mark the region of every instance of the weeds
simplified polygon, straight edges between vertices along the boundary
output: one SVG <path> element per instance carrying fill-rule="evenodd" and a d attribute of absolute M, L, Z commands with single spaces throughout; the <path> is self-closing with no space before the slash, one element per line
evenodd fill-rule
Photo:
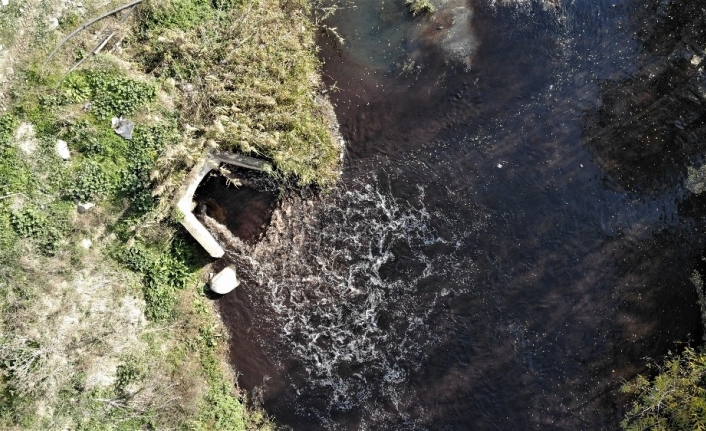
<path fill-rule="evenodd" d="M 139 81 L 119 74 L 103 71 L 81 71 L 72 73 L 62 84 L 64 95 L 69 102 L 85 102 L 90 101 L 90 109 L 98 119 L 105 119 L 115 116 L 123 115 L 128 116 L 133 114 L 145 106 L 155 98 L 155 87 L 148 83 Z"/>
<path fill-rule="evenodd" d="M 26 206 L 22 210 L 10 213 L 10 224 L 20 238 L 31 238 L 36 242 L 41 252 L 50 255 L 55 254 L 59 249 L 61 242 L 66 235 L 70 228 L 69 220 L 66 216 L 68 210 L 66 205 L 60 202 L 56 202 L 42 209 L 32 206 Z"/>
<path fill-rule="evenodd" d="M 141 12 L 142 17 L 141 24 L 143 31 L 152 31 L 150 30 L 163 31 L 169 29 L 188 30 L 193 28 L 214 16 L 214 10 L 211 3 L 207 0 L 149 0 L 145 5 Z M 230 2 L 220 2 L 221 3 L 227 4 Z"/>
<path fill-rule="evenodd" d="M 180 82 L 183 96 L 181 113 L 184 121 L 203 130 L 206 138 L 211 139 L 224 148 L 268 158 L 273 161 L 281 176 L 296 178 L 299 184 L 330 184 L 338 177 L 339 149 L 324 119 L 324 106 L 317 102 L 319 63 L 314 50 L 313 29 L 305 24 L 304 10 L 290 3 L 260 1 L 256 0 L 211 19 L 188 31 L 147 32 L 136 48 L 146 70 L 165 78 L 171 78 Z"/>
<path fill-rule="evenodd" d="M 176 301 L 176 291 L 185 287 L 190 274 L 186 266 L 183 262 L 167 253 L 160 253 L 149 249 L 143 244 L 138 243 L 121 251 L 121 253 L 117 258 L 132 270 L 140 274 L 143 278 L 143 292 L 147 307 L 147 316 L 157 321 L 165 321 L 173 317 Z"/>
<path fill-rule="evenodd" d="M 339 150 L 324 119 L 326 113 L 318 100 L 319 66 L 306 2 L 250 0 L 148 0 L 137 16 L 127 52 L 145 74 L 109 55 L 96 57 L 62 79 L 62 70 L 43 70 L 39 65 L 55 34 L 38 25 L 51 3 L 42 1 L 43 10 L 33 10 L 27 23 L 36 27 L 23 38 L 35 52 L 17 60 L 12 90 L 2 98 L 9 110 L 0 117 L 0 298 L 0 427 L 6 429 L 149 429 L 244 430 L 273 428 L 263 413 L 247 409 L 224 362 L 227 337 L 204 294 L 199 272 L 206 259 L 184 241 L 175 240 L 169 214 L 170 191 L 206 145 L 217 143 L 220 147 L 267 157 L 276 164 L 280 177 L 296 179 L 300 184 L 330 184 L 338 176 Z M 79 36 L 51 62 L 66 68 L 87 51 Z M 129 115 L 137 125 L 130 142 L 115 134 L 108 118 Z M 59 21 L 59 32 L 71 31 L 85 14 L 67 10 Z M 13 2 L 0 18 L 0 38 L 12 40 L 4 21 L 20 2 Z M 57 138 L 67 142 L 72 157 L 65 161 L 54 152 Z M 76 214 L 74 199 L 99 204 L 87 214 Z M 88 14 L 110 5 L 87 3 Z"/>

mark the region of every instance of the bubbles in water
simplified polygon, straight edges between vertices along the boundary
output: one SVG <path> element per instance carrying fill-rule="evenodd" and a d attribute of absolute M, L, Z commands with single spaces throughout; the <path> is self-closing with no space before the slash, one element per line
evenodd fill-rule
<path fill-rule="evenodd" d="M 294 360 L 300 364 L 302 381 L 296 383 L 300 395 L 324 393 L 329 403 L 324 410 L 316 413 L 324 423 L 330 423 L 331 411 L 347 411 L 381 396 L 401 414 L 403 407 L 413 401 L 413 397 L 403 397 L 400 393 L 410 375 L 421 362 L 424 354 L 436 341 L 427 318 L 439 294 L 423 295 L 418 290 L 419 280 L 442 270 L 426 248 L 447 242 L 438 236 L 431 224 L 431 217 L 423 204 L 424 189 L 420 187 L 414 203 L 403 202 L 374 185 L 367 184 L 356 190 L 345 191 L 325 203 L 289 198 L 273 215 L 266 237 L 257 245 L 248 245 L 231 236 L 230 256 L 239 264 L 239 270 L 258 285 L 249 287 L 254 311 L 258 318 L 267 319 L 273 333 L 264 335 L 270 340 L 276 339 L 277 349 L 272 354 L 288 355 L 274 358 L 281 364 Z M 381 415 L 389 406 L 379 406 L 369 415 Z"/>

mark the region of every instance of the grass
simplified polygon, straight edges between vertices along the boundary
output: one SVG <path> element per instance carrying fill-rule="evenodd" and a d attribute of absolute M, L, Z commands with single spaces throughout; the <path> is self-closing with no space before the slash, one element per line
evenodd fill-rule
<path fill-rule="evenodd" d="M 269 423 L 264 414 L 247 409 L 224 363 L 226 336 L 206 300 L 199 269 L 207 262 L 202 252 L 179 238 L 176 223 L 167 219 L 152 227 L 141 224 L 156 209 L 151 173 L 160 155 L 180 137 L 174 121 L 166 119 L 148 121 L 144 111 L 159 110 L 149 96 L 134 109 L 135 118 L 144 118 L 129 142 L 114 134 L 101 112 L 77 109 L 81 102 L 65 97 L 65 87 L 44 87 L 44 94 L 56 103 L 42 103 L 29 91 L 12 113 L 0 117 L 1 184 L 0 219 L 3 268 L 0 272 L 2 316 L 0 346 L 0 424 L 3 428 L 44 429 L 57 427 L 120 430 L 173 428 L 196 429 L 267 429 Z M 72 151 L 71 161 L 62 161 L 52 150 L 57 137 L 67 140 Z M 75 212 L 74 199 L 97 201 L 99 207 L 81 216 Z M 132 99 L 118 93 L 104 106 L 127 106 Z M 112 71 L 109 79 L 129 83 L 134 78 Z M 95 244 L 86 251 L 79 244 L 88 236 Z M 91 102 L 100 96 L 96 91 L 87 98 Z M 28 155 L 19 143 L 34 150 Z M 18 138 L 21 129 L 33 130 Z M 27 128 L 28 120 L 40 126 Z M 44 85 L 39 80 L 30 85 Z"/>
<path fill-rule="evenodd" d="M 316 55 L 313 28 L 306 18 L 308 12 L 307 3 L 302 1 L 257 0 L 226 3 L 224 8 L 210 15 L 187 13 L 191 21 L 177 14 L 171 18 L 179 22 L 189 21 L 190 25 L 175 30 L 171 27 L 155 29 L 150 23 L 154 16 L 153 10 L 176 10 L 185 0 L 158 0 L 144 12 L 147 25 L 133 47 L 145 71 L 177 84 L 177 93 L 184 122 L 198 128 L 205 138 L 225 149 L 265 158 L 273 162 L 277 173 L 284 178 L 294 178 L 299 185 L 329 185 L 336 181 L 340 169 L 339 162 L 340 149 L 325 120 L 326 106 L 318 99 L 320 64 Z M 185 11 L 201 8 L 199 1 Z"/>
<path fill-rule="evenodd" d="M 186 239 L 172 209 L 173 191 L 207 144 L 266 158 L 276 165 L 275 175 L 298 184 L 325 187 L 337 181 L 340 150 L 325 119 L 327 113 L 318 96 L 320 82 L 313 28 L 307 18 L 309 4 L 303 1 L 148 0 L 123 32 L 123 49 L 89 59 L 81 68 L 64 77 L 65 72 L 111 24 L 94 28 L 72 41 L 44 69 L 40 66 L 55 42 L 91 16 L 116 5 L 87 2 L 84 10 L 63 10 L 55 33 L 40 24 L 58 6 L 49 0 L 22 3 L 26 13 L 25 32 L 17 32 L 17 2 L 0 14 L 0 42 L 12 57 L 13 78 L 0 100 L 5 108 L 0 120 L 0 429 L 32 429 L 134 430 L 139 429 L 240 430 L 273 429 L 271 421 L 239 392 L 227 362 L 227 334 L 206 297 L 203 270 L 210 258 Z M 124 115 L 137 124 L 130 142 L 113 132 L 109 118 Z M 54 150 L 58 138 L 67 142 L 72 158 L 63 161 Z M 86 214 L 77 214 L 75 201 L 96 203 Z"/>

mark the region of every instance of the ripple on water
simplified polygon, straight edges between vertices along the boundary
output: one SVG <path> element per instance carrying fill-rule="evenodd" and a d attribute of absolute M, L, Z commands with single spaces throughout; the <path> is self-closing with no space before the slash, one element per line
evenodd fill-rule
<path fill-rule="evenodd" d="M 644 64 L 645 42 L 635 37 L 634 20 L 643 12 L 631 1 L 514 1 L 439 2 L 439 14 L 411 19 L 400 1 L 356 1 L 357 9 L 344 9 L 330 21 L 348 42 L 322 41 L 326 79 L 341 90 L 331 94 L 347 144 L 347 159 L 342 186 L 326 196 L 290 195 L 282 199 L 261 242 L 247 243 L 232 237 L 229 254 L 238 264 L 245 283 L 236 292 L 221 299 L 220 309 L 231 330 L 233 359 L 245 389 L 261 388 L 264 405 L 280 421 L 296 429 L 443 430 L 477 429 L 615 429 L 620 415 L 618 387 L 623 379 L 643 370 L 645 355 L 659 356 L 689 333 L 700 335 L 699 313 L 688 277 L 705 244 L 702 202 L 690 198 L 679 179 L 685 175 L 662 164 L 648 174 L 676 179 L 650 194 L 628 187 L 622 174 L 637 168 L 630 153 L 611 145 L 603 126 L 596 118 L 610 119 L 619 103 L 608 101 L 605 95 L 629 81 Z M 689 139 L 688 149 L 699 149 L 700 128 Z"/>

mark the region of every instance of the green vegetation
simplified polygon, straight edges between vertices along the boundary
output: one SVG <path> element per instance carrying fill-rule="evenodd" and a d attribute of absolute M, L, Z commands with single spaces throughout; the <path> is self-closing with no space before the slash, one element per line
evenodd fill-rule
<path fill-rule="evenodd" d="M 697 350 L 688 347 L 680 354 L 668 353 L 662 365 L 653 363 L 649 365 L 655 372 L 653 378 L 649 379 L 641 375 L 623 385 L 622 392 L 631 396 L 632 404 L 621 424 L 622 428 L 629 431 L 652 430 L 701 430 L 706 428 L 706 345 Z M 702 320 L 706 319 L 706 299 L 703 279 L 697 271 L 690 278 L 696 289 L 702 314 Z"/>
<path fill-rule="evenodd" d="M 663 365 L 657 367 L 657 375 L 651 380 L 641 376 L 623 386 L 622 391 L 632 395 L 636 398 L 621 425 L 623 429 L 630 431 L 653 430 L 701 430 L 706 429 L 706 353 L 688 348 L 680 355 L 672 354 L 668 355 Z"/>
<path fill-rule="evenodd" d="M 0 274 L 2 316 L 0 346 L 0 424 L 2 428 L 36 429 L 61 428 L 134 430 L 172 428 L 197 429 L 267 429 L 269 425 L 263 413 L 247 411 L 222 363 L 226 339 L 204 296 L 199 270 L 207 261 L 190 244 L 175 238 L 177 227 L 168 218 L 154 225 L 157 199 L 152 195 L 156 182 L 150 178 L 160 156 L 181 138 L 175 121 L 155 103 L 155 85 L 130 76 L 130 71 L 113 69 L 75 73 L 57 87 L 55 78 L 28 73 L 26 85 L 38 90 L 21 92 L 11 113 L 0 117 L 0 192 L 0 240 L 3 265 Z M 105 117 L 128 111 L 140 121 L 130 142 L 114 133 Z M 53 149 L 58 137 L 67 141 L 73 155 L 69 161 L 61 160 Z M 74 199 L 97 202 L 99 207 L 83 215 L 76 214 Z M 88 250 L 79 244 L 87 237 L 94 243 Z"/>
<path fill-rule="evenodd" d="M 62 86 L 66 99 L 73 102 L 84 102 L 91 101 L 90 111 L 99 119 L 106 119 L 114 116 L 121 115 L 130 116 L 155 98 L 155 86 L 114 72 L 89 70 L 76 72 L 67 77 Z"/>
<path fill-rule="evenodd" d="M 306 20 L 307 4 L 303 1 L 275 1 L 255 0 L 239 3 L 222 1 L 217 4 L 223 8 L 208 14 L 199 12 L 204 6 L 197 1 L 192 8 L 181 8 L 185 0 L 161 0 L 148 8 L 145 14 L 147 24 L 135 45 L 136 57 L 140 59 L 145 70 L 161 78 L 172 80 L 182 90 L 177 92 L 182 121 L 205 132 L 205 136 L 223 148 L 266 158 L 272 161 L 282 177 L 294 177 L 300 185 L 316 184 L 325 186 L 335 181 L 338 175 L 340 150 L 331 133 L 325 119 L 326 107 L 317 96 L 319 81 L 319 67 L 311 24 Z M 186 24 L 155 28 L 151 23 L 158 11 L 181 11 L 170 16 L 172 21 Z"/>
<path fill-rule="evenodd" d="M 318 96 L 319 68 L 307 1 L 221 0 L 153 0 L 145 2 L 112 40 L 123 40 L 113 53 L 90 57 L 80 68 L 64 76 L 75 61 L 90 52 L 103 28 L 96 26 L 68 43 L 46 68 L 40 66 L 55 42 L 86 20 L 118 5 L 88 1 L 83 9 L 64 9 L 54 31 L 43 24 L 56 5 L 50 0 L 22 4 L 24 22 L 18 23 L 19 0 L 0 13 L 0 41 L 9 62 L 0 62 L 0 74 L 12 69 L 10 84 L 0 83 L 0 104 L 7 109 L 0 116 L 0 384 L 0 429 L 31 429 L 133 430 L 140 429 L 239 430 L 273 429 L 269 419 L 255 406 L 246 407 L 246 398 L 234 385 L 233 372 L 227 367 L 227 336 L 205 295 L 203 267 L 211 260 L 187 239 L 172 208 L 173 192 L 207 145 L 265 157 L 275 164 L 275 175 L 305 185 L 327 186 L 337 180 L 340 151 L 325 118 L 330 114 Z M 127 116 L 137 125 L 130 141 L 112 131 L 112 116 Z M 58 140 L 66 141 L 72 157 L 64 161 L 55 151 Z M 79 215 L 75 202 L 91 202 L 97 206 Z"/>
<path fill-rule="evenodd" d="M 164 321 L 173 318 L 176 304 L 176 291 L 185 288 L 191 274 L 186 264 L 175 256 L 179 250 L 168 250 L 164 252 L 147 249 L 144 244 L 137 243 L 126 249 L 121 249 L 119 260 L 129 268 L 142 276 L 144 298 L 146 303 L 146 313 L 148 317 L 156 321 Z"/>
<path fill-rule="evenodd" d="M 427 13 L 432 13 L 436 10 L 432 3 L 428 0 L 405 0 L 405 4 L 407 5 L 410 12 L 415 16 Z"/>

